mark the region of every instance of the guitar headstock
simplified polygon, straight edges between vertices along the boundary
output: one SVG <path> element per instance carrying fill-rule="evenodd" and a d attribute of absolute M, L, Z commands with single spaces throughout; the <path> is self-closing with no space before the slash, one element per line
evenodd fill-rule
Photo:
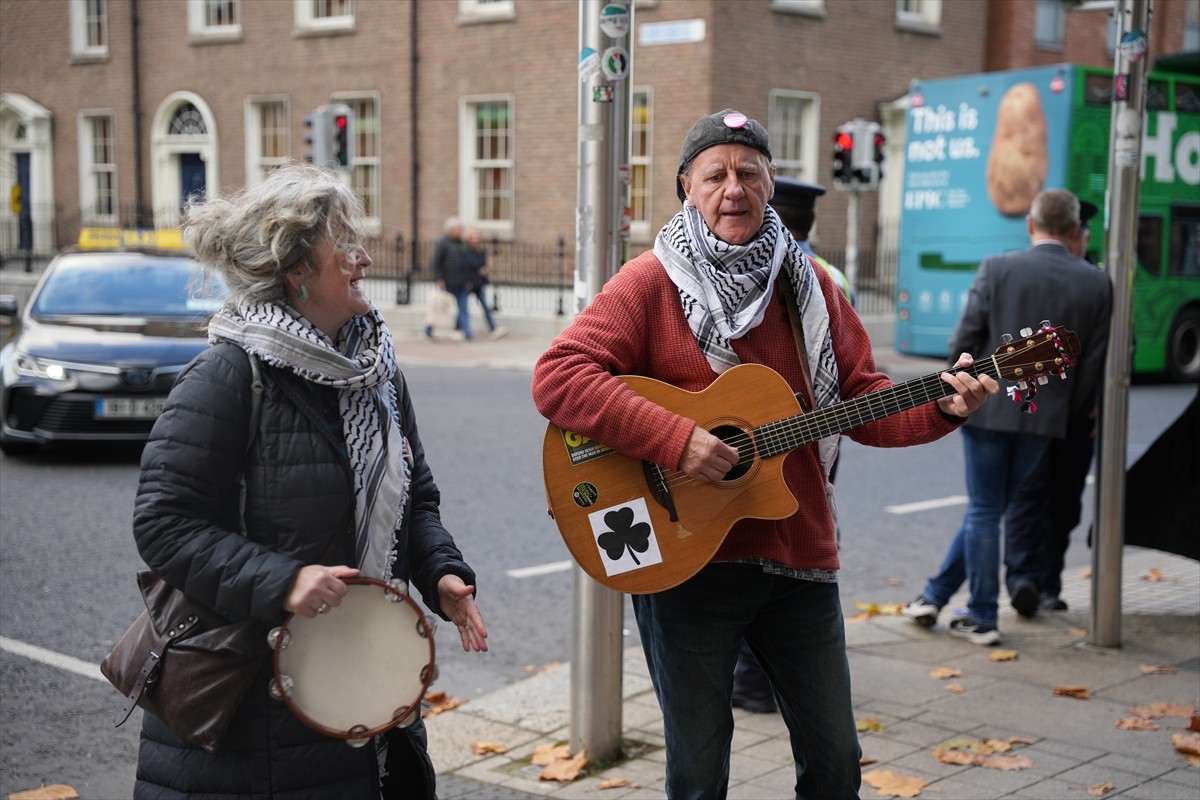
<path fill-rule="evenodd" d="M 1076 333 L 1065 328 L 1051 326 L 1048 321 L 1043 321 L 1039 330 L 1023 329 L 1019 340 L 1005 334 L 1005 343 L 995 351 L 993 358 L 999 375 L 1017 385 L 1008 387 L 1008 394 L 1014 401 L 1022 404 L 1022 410 L 1029 414 L 1037 410 L 1032 401 L 1037 391 L 1036 386 L 1047 384 L 1049 375 L 1053 374 L 1065 379 L 1067 367 L 1075 364 L 1080 354 L 1080 343 Z"/>

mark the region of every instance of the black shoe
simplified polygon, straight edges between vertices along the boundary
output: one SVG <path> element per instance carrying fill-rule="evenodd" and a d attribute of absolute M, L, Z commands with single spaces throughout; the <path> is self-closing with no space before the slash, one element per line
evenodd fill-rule
<path fill-rule="evenodd" d="M 902 615 L 923 627 L 931 628 L 935 623 L 942 607 L 931 602 L 922 594 L 902 608 Z"/>
<path fill-rule="evenodd" d="M 1011 606 L 1022 616 L 1028 618 L 1034 617 L 1039 607 L 1040 595 L 1036 587 L 1031 582 L 1021 582 L 1011 591 Z"/>
<path fill-rule="evenodd" d="M 988 626 L 981 623 L 969 616 L 955 618 L 949 625 L 949 633 L 954 636 L 965 638 L 972 643 L 984 646 L 996 645 L 1000 644 L 1000 633 L 994 626 Z"/>
<path fill-rule="evenodd" d="M 751 713 L 776 713 L 777 708 L 773 693 L 769 690 L 764 692 L 744 689 L 735 685 L 732 696 L 731 706 L 738 708 L 742 708 Z"/>
<path fill-rule="evenodd" d="M 1066 602 L 1057 597 L 1046 596 L 1041 598 L 1039 608 L 1045 611 L 1068 611 L 1068 606 Z"/>

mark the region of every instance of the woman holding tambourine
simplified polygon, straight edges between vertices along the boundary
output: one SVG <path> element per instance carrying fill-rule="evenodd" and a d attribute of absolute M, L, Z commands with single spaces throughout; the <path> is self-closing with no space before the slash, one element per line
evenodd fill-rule
<path fill-rule="evenodd" d="M 313 682 L 279 673 L 279 641 L 302 640 L 314 652 L 313 633 L 348 630 L 358 618 L 349 601 L 359 589 L 385 595 L 398 608 L 407 603 L 407 585 L 415 587 L 428 608 L 457 627 L 464 650 L 485 651 L 487 632 L 474 600 L 475 576 L 440 520 L 439 496 L 418 435 L 411 398 L 396 364 L 390 333 L 360 284 L 371 260 L 361 244 L 362 206 L 336 174 L 299 163 L 277 169 L 260 185 L 229 198 L 212 198 L 188 207 L 184 231 L 198 260 L 221 275 L 231 288 L 230 298 L 208 325 L 212 345 L 181 374 L 144 450 L 133 532 L 142 558 L 166 583 L 230 621 L 254 619 L 271 629 L 272 652 L 264 639 L 256 677 L 215 752 L 197 747 L 148 712 L 144 716 L 134 796 L 434 797 L 434 771 L 426 750 L 418 697 L 392 700 L 397 718 L 376 729 L 371 721 L 339 736 L 321 728 L 298 700 Z M 356 687 L 355 664 L 378 665 L 391 657 L 371 642 L 393 638 L 386 620 L 358 647 L 339 642 L 324 680 L 333 690 L 386 692 L 387 687 Z M 431 625 L 421 616 L 412 635 L 421 654 L 420 694 L 433 678 Z"/>

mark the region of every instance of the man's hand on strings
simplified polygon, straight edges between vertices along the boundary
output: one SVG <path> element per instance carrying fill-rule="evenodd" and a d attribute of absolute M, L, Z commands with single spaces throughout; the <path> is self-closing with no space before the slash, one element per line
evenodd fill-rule
<path fill-rule="evenodd" d="M 965 371 L 948 371 L 941 374 L 941 379 L 952 386 L 956 390 L 956 394 L 949 395 L 936 401 L 943 412 L 951 416 L 966 417 L 984 403 L 990 395 L 998 393 L 1000 385 L 988 375 L 981 375 L 977 378 Z M 955 369 L 973 366 L 973 359 L 970 354 L 962 353 L 956 363 Z"/>
<path fill-rule="evenodd" d="M 693 430 L 679 464 L 679 469 L 693 479 L 703 483 L 717 483 L 740 461 L 738 451 L 700 426 L 696 426 Z"/>

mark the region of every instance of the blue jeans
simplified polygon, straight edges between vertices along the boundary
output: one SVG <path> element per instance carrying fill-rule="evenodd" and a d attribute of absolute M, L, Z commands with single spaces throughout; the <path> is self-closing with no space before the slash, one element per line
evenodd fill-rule
<path fill-rule="evenodd" d="M 961 429 L 965 459 L 965 477 L 969 500 L 963 521 L 946 553 L 938 574 L 929 579 L 923 592 L 924 598 L 939 606 L 945 605 L 966 579 L 969 583 L 970 597 L 967 605 L 970 616 L 983 625 L 994 627 L 997 623 L 1000 561 L 1000 522 L 1016 490 L 1045 453 L 1051 439 L 1040 435 L 979 430 L 965 426 Z"/>
<path fill-rule="evenodd" d="M 861 753 L 854 720 L 842 614 L 837 584 L 816 583 L 763 573 L 761 566 L 735 563 L 712 563 L 681 585 L 659 593 L 633 596 L 633 603 L 647 663 L 663 715 L 666 746 L 666 794 L 673 800 L 721 800 L 726 797 L 734 723 L 731 702 L 733 673 L 742 639 L 746 640 L 772 683 L 781 714 L 789 730 L 796 775 L 796 797 L 808 800 L 847 800 L 859 797 Z"/>
<path fill-rule="evenodd" d="M 466 340 L 470 340 L 473 338 L 471 333 L 469 319 L 469 299 L 472 291 L 462 286 L 461 288 L 450 290 L 456 300 L 458 312 L 456 326 L 457 329 L 462 332 Z"/>

